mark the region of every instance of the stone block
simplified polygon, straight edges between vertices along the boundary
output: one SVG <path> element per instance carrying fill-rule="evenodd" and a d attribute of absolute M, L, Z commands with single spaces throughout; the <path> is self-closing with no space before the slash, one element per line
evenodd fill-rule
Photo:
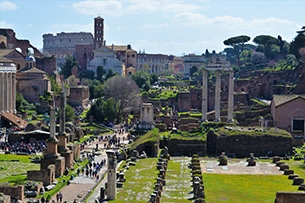
<path fill-rule="evenodd" d="M 290 174 L 289 176 L 288 174 L 288 179 L 294 180 L 293 179 L 299 176 L 296 174 Z"/>
<path fill-rule="evenodd" d="M 276 163 L 281 160 L 279 156 L 274 156 L 273 159 L 272 163 Z"/>
<path fill-rule="evenodd" d="M 287 175 L 294 174 L 294 170 L 288 169 L 284 169 L 284 175 Z"/>
<path fill-rule="evenodd" d="M 281 168 L 278 170 L 283 171 L 286 169 L 289 169 L 289 166 L 286 164 L 281 164 L 280 167 Z"/>
<path fill-rule="evenodd" d="M 295 177 L 293 180 L 293 185 L 302 185 L 300 184 L 304 183 L 304 179 L 300 177 Z"/>
<path fill-rule="evenodd" d="M 299 185 L 298 190 L 303 190 L 304 192 L 305 188 L 305 184 L 303 183 Z"/>
<path fill-rule="evenodd" d="M 285 164 L 285 162 L 279 161 L 277 163 L 276 161 L 276 166 L 279 167 L 281 166 L 279 165 Z"/>

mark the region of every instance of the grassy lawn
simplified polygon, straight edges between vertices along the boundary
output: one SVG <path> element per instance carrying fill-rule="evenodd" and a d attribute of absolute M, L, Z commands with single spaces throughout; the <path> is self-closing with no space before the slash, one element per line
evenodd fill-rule
<path fill-rule="evenodd" d="M 240 175 L 203 173 L 203 178 L 205 189 L 206 202 L 213 203 L 223 202 L 230 203 L 237 203 L 254 202 L 267 203 L 274 202 L 277 191 L 298 191 L 298 186 L 292 185 L 292 180 L 288 180 L 288 176 L 282 175 Z M 156 158 L 140 159 L 136 162 L 136 166 L 130 166 L 129 170 L 125 172 L 126 181 L 123 186 L 124 187 L 118 189 L 117 199 L 110 202 L 148 202 L 150 195 L 153 191 L 154 184 L 157 176 L 156 165 Z M 163 191 L 161 197 L 161 202 L 167 203 L 172 202 L 174 203 L 193 202 L 189 199 L 193 197 L 191 183 L 191 175 L 190 170 L 187 166 L 190 161 L 190 157 L 171 157 L 166 176 L 166 184 L 163 188 Z M 284 161 L 298 174 L 302 177 L 305 177 L 305 166 L 302 161 L 291 161 Z"/>
<path fill-rule="evenodd" d="M 205 188 L 206 202 L 216 202 L 237 203 L 252 202 L 269 203 L 274 202 L 277 191 L 297 191 L 297 186 L 293 186 L 291 180 L 289 180 L 287 176 L 283 175 L 235 175 L 217 174 L 213 174 L 203 173 L 203 179 Z"/>
<path fill-rule="evenodd" d="M 193 201 L 188 201 L 188 199 L 193 197 L 193 195 L 188 193 L 192 191 L 191 182 L 191 175 L 189 167 L 188 169 L 188 165 L 190 162 L 190 158 L 184 158 L 184 159 L 172 157 L 168 164 L 168 166 L 166 176 L 166 184 L 163 188 L 163 191 L 161 197 L 161 202 L 164 203 L 171 203 L 169 202 L 178 203 L 191 202 Z"/>
<path fill-rule="evenodd" d="M 7 182 L 17 182 L 25 180 L 27 175 L 27 170 L 37 170 L 41 167 L 40 166 L 39 164 L 31 163 L 31 159 L 30 161 L 31 156 L 24 155 L 6 154 L 0 154 L 0 183 Z"/>
<path fill-rule="evenodd" d="M 150 199 L 150 195 L 153 191 L 154 184 L 157 177 L 157 172 L 156 168 L 157 158 L 149 158 L 147 159 L 142 159 L 137 161 L 135 166 L 128 166 L 130 167 L 125 173 L 125 177 L 126 181 L 124 183 L 122 188 L 118 188 L 117 192 L 117 199 L 109 202 L 120 203 L 128 203 L 128 202 L 132 203 L 136 202 L 139 203 L 143 202 L 147 203 Z"/>

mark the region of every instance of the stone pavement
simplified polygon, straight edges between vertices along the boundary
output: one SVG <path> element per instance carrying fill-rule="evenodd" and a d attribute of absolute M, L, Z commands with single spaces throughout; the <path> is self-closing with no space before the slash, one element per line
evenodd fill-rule
<path fill-rule="evenodd" d="M 107 179 L 106 175 L 107 169 L 107 162 L 101 169 L 98 174 L 100 178 L 98 180 L 95 178 L 87 176 L 84 174 L 80 173 L 80 175 L 71 180 L 69 185 L 66 186 L 60 190 L 63 196 L 63 202 L 72 203 L 75 199 L 77 203 L 83 203 L 87 195 L 92 192 L 87 199 L 86 203 L 94 203 L 96 199 L 99 199 L 100 195 L 100 188 L 105 186 Z M 99 155 L 94 157 L 94 162 L 100 162 L 104 159 L 107 160 L 106 149 L 104 149 L 104 141 L 99 142 L 96 138 L 96 140 L 92 142 L 88 145 L 86 145 L 84 151 L 88 151 L 92 152 L 96 148 L 96 144 L 98 144 L 101 150 Z M 127 138 L 127 133 L 122 134 L 118 136 Z M 51 203 L 53 199 L 56 203 L 56 195 L 51 198 Z M 126 138 L 124 143 L 128 142 Z"/>

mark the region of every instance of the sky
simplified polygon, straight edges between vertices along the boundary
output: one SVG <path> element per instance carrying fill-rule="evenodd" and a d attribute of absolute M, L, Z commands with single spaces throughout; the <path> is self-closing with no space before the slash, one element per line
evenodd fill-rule
<path fill-rule="evenodd" d="M 222 42 L 231 37 L 242 35 L 247 35 L 251 37 L 250 44 L 257 35 L 270 35 L 276 37 L 280 35 L 282 39 L 291 42 L 297 35 L 296 31 L 300 30 L 305 24 L 305 0 L 300 0 L 0 0 L 0 28 L 9 28 L 14 30 L 18 39 L 28 39 L 32 45 L 39 49 L 43 49 L 43 34 L 54 34 L 62 32 L 89 32 L 93 34 L 94 24 L 94 18 L 100 15 L 104 20 L 104 37 L 107 45 L 125 45 L 130 44 L 134 50 L 154 54 L 172 54 L 178 56 L 190 54 L 203 54 L 206 50 L 220 52 L 226 47 Z"/>

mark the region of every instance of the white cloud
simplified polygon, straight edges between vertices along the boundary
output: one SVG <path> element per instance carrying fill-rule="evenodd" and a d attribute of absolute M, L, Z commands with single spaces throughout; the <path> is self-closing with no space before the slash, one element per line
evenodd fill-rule
<path fill-rule="evenodd" d="M 33 28 L 34 27 L 33 24 L 27 24 L 25 25 L 29 28 Z"/>
<path fill-rule="evenodd" d="M 189 2 L 185 3 L 184 1 L 174 0 L 164 0 L 160 1 L 152 0 L 126 0 L 122 1 L 118 0 L 84 0 L 73 4 L 72 7 L 74 10 L 82 14 L 91 15 L 94 13 L 99 14 L 103 16 L 120 16 L 126 14 L 137 13 L 162 12 L 166 14 L 169 13 L 190 12 L 201 10 L 205 10 L 204 7 L 189 3 Z"/>
<path fill-rule="evenodd" d="M 8 23 L 5 21 L 0 21 L 0 27 L 3 28 L 13 28 L 13 25 Z"/>
<path fill-rule="evenodd" d="M 160 24 L 155 24 L 157 25 L 151 24 L 146 24 L 141 27 L 141 28 L 149 30 L 154 29 L 169 29 L 170 25 L 167 23 L 164 23 Z"/>
<path fill-rule="evenodd" d="M 93 30 L 93 23 L 89 23 L 91 24 L 55 24 L 50 27 L 51 30 L 52 28 L 52 31 L 57 33 L 64 32 L 87 32 L 94 33 Z M 54 32 L 53 34 L 55 34 Z"/>
<path fill-rule="evenodd" d="M 0 11 L 4 11 L 15 10 L 17 9 L 17 7 L 14 3 L 7 1 L 3 1 L 5 2 L 0 2 Z"/>
<path fill-rule="evenodd" d="M 84 1 L 83 1 L 76 3 L 73 4 L 72 7 L 74 10 L 82 14 L 89 15 L 102 15 L 102 16 L 106 15 L 113 16 L 117 16 L 121 15 L 123 10 L 122 7 L 121 1 L 115 0 L 105 0 L 101 1 L 97 0 L 86 0 Z"/>

